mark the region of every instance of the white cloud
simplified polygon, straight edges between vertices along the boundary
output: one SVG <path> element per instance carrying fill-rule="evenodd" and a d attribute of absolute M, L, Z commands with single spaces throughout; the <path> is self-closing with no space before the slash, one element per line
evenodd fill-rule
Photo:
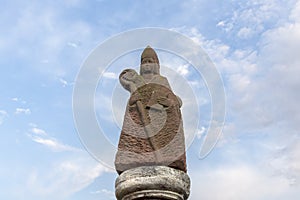
<path fill-rule="evenodd" d="M 300 62 L 298 52 L 300 45 L 300 25 L 297 23 L 285 23 L 284 25 L 265 32 L 260 39 L 257 51 L 254 46 L 246 50 L 236 49 L 230 52 L 230 47 L 217 40 L 210 41 L 206 40 L 202 41 L 203 46 L 222 74 L 225 81 L 228 104 L 227 112 L 230 116 L 234 116 L 237 124 L 244 124 L 240 128 L 243 130 L 256 129 L 276 124 L 279 120 L 294 124 L 297 128 L 297 122 L 300 118 L 300 112 L 297 105 L 300 97 L 296 91 L 300 84 L 298 76 Z M 272 6 L 274 10 L 276 5 Z"/>
<path fill-rule="evenodd" d="M 0 110 L 0 125 L 3 124 L 4 120 L 8 115 L 6 111 L 2 110 Z"/>
<path fill-rule="evenodd" d="M 236 8 L 227 18 L 223 19 L 218 22 L 217 27 L 220 27 L 224 29 L 224 31 L 230 34 L 235 34 L 242 39 L 249 39 L 255 36 L 259 36 L 263 32 L 269 28 L 270 24 L 275 25 L 288 18 L 287 14 L 293 6 L 294 2 L 293 0 L 288 1 L 258 0 L 249 0 L 245 1 L 236 3 Z"/>
<path fill-rule="evenodd" d="M 16 108 L 15 114 L 19 115 L 17 114 L 23 114 L 30 115 L 31 114 L 31 110 L 28 108 Z"/>
<path fill-rule="evenodd" d="M 69 82 L 63 78 L 59 78 L 59 81 L 62 85 L 62 87 L 65 87 L 74 85 L 74 82 Z"/>
<path fill-rule="evenodd" d="M 219 22 L 218 22 L 216 26 L 219 27 L 224 27 L 225 25 L 225 21 L 221 21 Z"/>
<path fill-rule="evenodd" d="M 177 72 L 181 75 L 183 76 L 187 76 L 189 73 L 189 65 L 187 64 L 183 65 L 181 65 L 177 68 Z"/>
<path fill-rule="evenodd" d="M 62 87 L 66 87 L 68 84 L 68 83 L 65 79 L 61 78 L 59 79 L 60 83 L 64 86 Z"/>
<path fill-rule="evenodd" d="M 91 44 L 94 39 L 92 35 L 92 27 L 84 20 L 68 17 L 64 14 L 69 8 L 69 6 L 79 6 L 83 1 L 72 1 L 72 3 L 62 2 L 60 4 L 56 4 L 35 2 L 19 3 L 23 5 L 19 7 L 12 3 L 8 3 L 7 8 L 9 11 L 1 13 L 1 18 L 6 19 L 7 23 L 5 24 L 8 34 L 1 35 L 0 52 L 8 55 L 13 52 L 17 59 L 22 59 L 28 68 L 39 71 L 40 72 L 58 76 L 62 76 L 71 71 L 77 70 L 74 66 L 81 62 L 84 57 L 88 52 Z M 6 13 L 18 13 L 18 15 L 11 15 Z M 84 39 L 85 45 L 79 45 Z M 41 63 L 46 66 L 47 67 L 41 67 Z M 66 48 L 66 46 L 74 48 Z M 61 59 L 67 57 L 69 59 Z M 99 40 L 99 35 L 96 36 Z"/>
<path fill-rule="evenodd" d="M 77 151 L 79 150 L 75 148 L 65 144 L 63 144 L 58 141 L 54 138 L 49 137 L 46 135 L 44 135 L 48 137 L 43 137 L 35 135 L 31 135 L 31 139 L 35 142 L 45 146 L 55 152 L 73 151 Z M 38 132 L 40 132 L 39 130 Z M 43 133 L 45 133 L 44 131 Z"/>
<path fill-rule="evenodd" d="M 260 200 L 269 199 L 276 200 L 287 199 L 285 198 L 296 200 L 300 194 L 299 190 L 293 195 L 291 195 L 293 188 L 290 188 L 288 181 L 279 177 L 275 177 L 256 167 L 242 164 L 238 164 L 234 165 L 223 165 L 220 167 L 203 168 L 196 172 L 191 172 L 192 183 L 191 194 L 191 200 L 201 199 L 218 200 L 254 200 L 252 199 Z M 197 177 L 197 179 L 193 179 L 193 177 Z M 294 191 L 297 191 L 296 187 Z"/>
<path fill-rule="evenodd" d="M 66 144 L 64 144 L 60 142 L 56 139 L 52 137 L 50 137 L 46 131 L 42 129 L 35 127 L 34 127 L 29 130 L 30 132 L 28 135 L 32 140 L 33 141 L 39 144 L 43 145 L 51 150 L 55 152 L 63 152 L 67 151 L 76 152 L 81 151 L 78 149 L 73 147 Z"/>
<path fill-rule="evenodd" d="M 105 172 L 109 172 L 104 166 L 92 159 L 86 152 L 82 151 L 74 154 L 69 155 L 61 161 L 51 163 L 50 166 L 45 169 L 36 169 L 29 171 L 28 178 L 26 184 L 26 191 L 29 191 L 33 197 L 38 197 L 44 199 L 65 199 L 71 195 L 81 190 L 91 184 L 96 178 L 100 176 Z"/>
<path fill-rule="evenodd" d="M 40 135 L 45 136 L 48 134 L 42 129 L 40 129 L 36 127 L 34 127 L 30 129 L 31 132 L 37 135 Z"/>
<path fill-rule="evenodd" d="M 57 141 L 56 139 L 50 138 L 47 139 L 39 137 L 33 137 L 32 140 L 49 148 L 53 151 L 57 152 L 64 151 L 77 151 L 77 149 L 72 147 L 68 145 L 63 144 Z"/>
<path fill-rule="evenodd" d="M 212 40 L 208 40 L 204 38 L 203 37 L 201 44 L 202 42 L 202 47 L 210 57 L 214 63 L 215 63 L 217 68 L 221 67 L 218 65 L 220 60 L 224 60 L 225 58 L 229 57 L 230 50 L 230 46 L 223 43 L 219 40 L 218 39 Z"/>
<path fill-rule="evenodd" d="M 241 134 L 245 132 L 252 132 L 261 128 L 273 126 L 282 121 L 292 124 L 294 128 L 298 128 L 300 118 L 300 114 L 298 103 L 300 98 L 299 93 L 295 92 L 300 85 L 298 74 L 300 74 L 298 51 L 300 47 L 300 25 L 297 23 L 286 23 L 281 26 L 265 32 L 260 39 L 259 45 L 246 49 L 235 49 L 232 52 L 230 46 L 218 40 L 207 40 L 200 35 L 197 31 L 184 31 L 190 33 L 195 33 L 194 37 L 198 37 L 202 45 L 220 71 L 225 81 L 227 98 L 227 112 L 230 118 L 238 124 L 237 131 Z M 276 10 L 278 5 L 272 5 L 270 9 Z M 286 127 L 286 133 L 293 127 Z M 260 7 L 266 4 L 261 4 Z"/>
<path fill-rule="evenodd" d="M 271 148 L 273 153 L 269 159 L 269 163 L 271 168 L 274 170 L 274 174 L 286 178 L 291 186 L 300 187 L 300 136 L 296 134 L 277 142 L 283 146 L 281 146 L 277 148 Z"/>
<path fill-rule="evenodd" d="M 293 9 L 291 12 L 290 17 L 290 19 L 294 20 L 294 21 L 299 23 L 300 21 L 300 1 L 298 0 Z"/>
<path fill-rule="evenodd" d="M 103 77 L 111 79 L 117 79 L 117 77 L 118 77 L 116 73 L 112 72 L 104 72 L 103 75 Z"/>
<path fill-rule="evenodd" d="M 200 82 L 197 80 L 192 80 L 190 81 L 187 82 L 192 86 L 197 87 L 200 85 Z"/>
<path fill-rule="evenodd" d="M 33 123 L 29 123 L 28 125 L 33 128 L 36 128 L 37 126 L 37 124 Z"/>
<path fill-rule="evenodd" d="M 64 199 L 88 186 L 98 177 L 103 173 L 112 171 L 96 161 L 84 150 L 59 142 L 56 138 L 50 137 L 48 133 L 45 130 L 38 128 L 36 124 L 30 124 L 31 128 L 29 131 L 28 135 L 31 140 L 46 147 L 51 150 L 47 154 L 55 152 L 56 158 L 63 157 L 62 159 L 49 160 L 46 166 L 35 166 L 34 168 L 28 169 L 28 174 L 25 186 L 25 190 L 31 194 L 26 194 L 26 195 L 33 198 L 50 199 Z"/>
<path fill-rule="evenodd" d="M 12 101 L 21 103 L 22 104 L 26 104 L 27 102 L 26 101 L 21 99 L 22 98 L 15 97 L 10 99 L 12 100 Z"/>
<path fill-rule="evenodd" d="M 72 42 L 68 42 L 67 45 L 71 47 L 76 48 L 79 46 L 77 43 Z"/>
<path fill-rule="evenodd" d="M 248 76 L 244 75 L 244 76 L 241 74 L 234 74 L 229 77 L 229 82 L 234 90 L 236 91 L 234 92 L 244 92 L 248 87 L 251 83 L 250 78 Z"/>
<path fill-rule="evenodd" d="M 115 193 L 116 192 L 112 191 L 105 189 L 103 189 L 96 191 L 90 193 L 94 194 L 98 194 L 107 196 L 108 197 L 106 198 L 115 199 Z"/>
<path fill-rule="evenodd" d="M 222 131 L 222 135 L 220 137 L 216 146 L 218 148 L 227 148 L 223 146 L 230 145 L 228 146 L 232 145 L 237 144 L 242 141 L 236 136 L 237 134 L 236 130 L 236 126 L 234 122 L 228 122 L 226 123 L 225 123 Z M 232 155 L 231 155 L 227 157 L 232 157 Z M 236 160 L 238 160 L 237 158 Z"/>
<path fill-rule="evenodd" d="M 113 123 L 115 122 L 112 113 L 112 109 L 114 109 L 116 108 L 112 108 L 112 101 L 113 101 L 111 96 L 110 95 L 106 95 L 102 93 L 98 93 L 96 96 L 96 98 L 95 102 L 102 102 L 96 104 L 96 110 L 99 115 L 100 118 L 106 121 Z M 119 103 L 122 100 L 123 99 L 118 99 L 115 101 Z M 126 104 L 127 100 L 124 102 L 123 100 L 123 104 Z M 123 116 L 124 113 L 120 115 Z M 121 116 L 116 116 L 119 117 Z"/>
<path fill-rule="evenodd" d="M 290 134 L 295 129 L 299 130 L 300 110 L 298 103 L 300 99 L 300 95 L 297 91 L 300 86 L 300 80 L 298 75 L 300 74 L 300 58 L 298 54 L 300 47 L 300 23 L 294 22 L 296 23 L 291 22 L 277 28 L 268 31 L 263 35 L 261 45 L 261 53 L 258 61 L 261 66 L 266 66 L 262 72 L 264 73 L 264 78 L 257 82 L 257 91 L 258 95 L 261 95 L 261 98 L 269 115 L 273 116 L 277 122 L 281 121 L 287 124 L 285 132 Z"/>
<path fill-rule="evenodd" d="M 247 39 L 251 37 L 253 34 L 253 33 L 252 29 L 248 28 L 249 27 L 244 27 L 242 28 L 238 31 L 237 36 L 243 39 Z"/>
<path fill-rule="evenodd" d="M 255 150 L 251 146 L 250 154 L 256 154 L 258 150 L 261 158 L 253 160 L 253 162 L 241 165 L 203 171 L 194 176 L 204 181 L 192 183 L 192 199 L 231 199 L 271 199 L 275 200 L 288 199 L 298 199 L 300 195 L 299 191 L 300 175 L 299 133 L 300 109 L 299 105 L 300 95 L 298 91 L 300 87 L 300 58 L 298 54 L 300 47 L 300 28 L 298 12 L 300 1 L 294 6 L 287 2 L 286 6 L 277 13 L 276 11 L 281 3 L 275 2 L 267 6 L 267 2 L 259 2 L 257 11 L 253 8 L 239 10 L 235 19 L 239 30 L 248 25 L 253 32 L 249 36 L 246 30 L 241 36 L 248 38 L 260 32 L 258 43 L 245 49 L 231 49 L 231 46 L 216 40 L 202 40 L 201 43 L 222 74 L 225 81 L 227 98 L 227 118 L 223 136 L 217 147 L 223 147 L 229 144 L 240 143 L 245 137 L 249 137 L 256 141 Z M 271 19 L 273 15 L 282 15 L 281 23 L 274 22 L 271 30 L 265 24 L 279 18 Z M 263 170 L 257 167 L 267 156 L 271 156 L 269 163 Z M 228 156 L 234 163 L 245 159 L 245 157 L 234 157 Z M 222 20 L 218 26 L 226 27 L 227 20 Z M 276 148 L 279 142 L 284 148 L 278 152 Z M 267 143 L 270 149 L 263 149 L 258 145 L 266 145 Z M 271 141 L 264 141 L 261 137 L 273 138 Z M 242 149 L 234 149 L 232 153 L 238 153 Z M 288 15 L 292 21 L 287 20 Z M 259 14 L 251 19 L 254 14 Z"/>
<path fill-rule="evenodd" d="M 196 135 L 196 136 L 198 139 L 202 138 L 203 134 L 204 136 L 205 131 L 207 131 L 205 127 L 202 126 L 201 128 L 197 130 Z"/>

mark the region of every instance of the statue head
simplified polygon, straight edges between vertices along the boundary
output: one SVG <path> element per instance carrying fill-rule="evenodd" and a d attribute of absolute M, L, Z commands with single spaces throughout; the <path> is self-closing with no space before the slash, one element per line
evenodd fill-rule
<path fill-rule="evenodd" d="M 134 83 L 137 78 L 135 77 L 139 76 L 135 70 L 131 69 L 126 69 L 124 70 L 123 70 L 121 74 L 119 76 L 119 80 L 121 84 L 126 90 L 130 91 L 130 85 Z"/>
<path fill-rule="evenodd" d="M 148 45 L 144 50 L 141 56 L 140 73 L 140 75 L 151 74 L 160 74 L 160 69 L 158 57 L 155 51 Z"/>
<path fill-rule="evenodd" d="M 124 69 L 119 76 L 119 80 L 122 86 L 128 91 L 132 93 L 133 92 L 138 88 L 144 85 L 145 83 L 145 82 L 142 76 L 138 74 L 135 70 L 131 69 Z"/>

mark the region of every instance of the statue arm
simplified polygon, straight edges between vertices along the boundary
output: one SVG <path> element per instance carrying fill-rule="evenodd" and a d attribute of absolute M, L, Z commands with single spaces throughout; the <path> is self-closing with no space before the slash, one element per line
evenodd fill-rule
<path fill-rule="evenodd" d="M 162 81 L 164 86 L 171 90 L 172 92 L 172 90 L 168 81 L 167 78 L 162 76 L 163 81 Z M 176 95 L 178 102 L 180 108 L 181 108 L 183 103 L 182 102 L 181 98 L 180 97 Z"/>
<path fill-rule="evenodd" d="M 176 95 L 179 105 L 179 108 L 181 108 L 183 103 L 182 102 L 181 98 L 180 97 Z"/>

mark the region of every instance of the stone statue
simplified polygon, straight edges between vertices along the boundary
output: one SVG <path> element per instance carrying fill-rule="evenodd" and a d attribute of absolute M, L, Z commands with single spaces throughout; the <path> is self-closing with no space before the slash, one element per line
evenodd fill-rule
<path fill-rule="evenodd" d="M 141 56 L 140 75 L 134 69 L 126 69 L 122 71 L 119 77 L 120 82 L 123 87 L 130 92 L 130 97 L 126 109 L 115 161 L 116 170 L 120 174 L 127 170 L 138 167 L 145 166 L 166 166 L 186 172 L 185 142 L 180 107 L 183 105 L 181 99 L 173 93 L 166 77 L 160 76 L 160 67 L 158 58 L 156 52 L 148 45 L 144 50 Z"/>

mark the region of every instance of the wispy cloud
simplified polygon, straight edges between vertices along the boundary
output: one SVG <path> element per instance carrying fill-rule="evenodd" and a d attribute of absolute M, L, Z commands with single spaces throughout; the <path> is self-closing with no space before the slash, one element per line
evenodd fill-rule
<path fill-rule="evenodd" d="M 102 112 L 105 111 L 103 112 L 107 112 L 111 111 L 111 104 L 112 106 L 111 98 L 110 96 L 100 93 L 99 92 L 96 96 L 96 102 L 100 102 L 101 99 L 101 103 L 97 104 L 96 103 L 97 108 L 102 110 Z"/>
<path fill-rule="evenodd" d="M 79 45 L 76 43 L 72 42 L 68 42 L 67 45 L 74 48 L 78 48 Z"/>
<path fill-rule="evenodd" d="M 55 152 L 59 152 L 70 151 L 76 152 L 81 151 L 78 149 L 73 147 L 66 144 L 64 144 L 60 142 L 56 139 L 52 137 L 49 136 L 45 130 L 35 127 L 34 127 L 29 130 L 30 132 L 28 135 L 32 140 L 33 141 L 39 144 L 43 145 L 51 150 Z"/>
<path fill-rule="evenodd" d="M 252 137 L 256 144 L 254 149 L 249 150 L 248 154 L 260 154 L 263 158 L 256 159 L 249 163 L 227 167 L 217 175 L 212 175 L 216 170 L 202 173 L 218 178 L 218 190 L 222 197 L 212 193 L 202 194 L 195 188 L 207 188 L 202 191 L 210 190 L 215 187 L 213 178 L 210 187 L 210 181 L 203 181 L 204 185 L 194 185 L 192 194 L 195 199 L 205 198 L 214 199 L 266 199 L 297 199 L 299 195 L 300 170 L 299 166 L 299 133 L 295 130 L 299 130 L 300 111 L 298 104 L 300 97 L 299 93 L 295 92 L 300 85 L 299 68 L 300 60 L 296 50 L 300 48 L 299 38 L 300 24 L 299 26 L 300 17 L 298 13 L 300 2 L 295 6 L 287 6 L 276 13 L 283 1 L 274 1 L 268 6 L 266 2 L 256 1 L 248 1 L 249 5 L 260 2 L 255 11 L 255 6 L 236 11 L 237 15 L 234 19 L 238 25 L 232 27 L 230 34 L 239 34 L 240 39 L 248 39 L 261 34 L 258 38 L 258 42 L 249 44 L 248 49 L 239 49 L 231 44 L 220 40 L 208 40 L 199 35 L 199 40 L 221 73 L 226 86 L 227 102 L 227 121 L 224 129 L 224 133 L 218 146 L 220 148 L 228 147 L 228 144 L 241 143 L 245 137 Z M 267 27 L 269 22 L 277 19 L 279 15 L 285 19 L 286 23 L 274 23 L 272 28 Z M 257 194 L 249 194 L 238 184 L 248 185 L 244 188 L 256 188 Z M 218 27 L 228 28 L 232 26 L 224 20 L 219 22 Z M 265 158 L 271 156 L 263 170 L 258 168 L 263 163 Z M 245 161 L 242 157 L 227 156 L 230 160 Z M 237 153 L 250 147 L 241 147 L 232 151 L 233 155 Z M 276 148 L 280 143 L 284 148 L 278 152 Z M 257 143 L 264 145 L 268 144 L 270 148 L 266 149 L 262 146 L 257 145 Z M 261 140 L 262 135 L 272 141 Z M 254 18 L 250 18 L 252 14 L 258 15 Z M 230 185 L 224 192 L 225 185 Z M 269 191 L 270 185 L 273 189 Z M 272 192 L 275 187 L 276 192 Z M 191 172 L 196 173 L 196 170 Z"/>
<path fill-rule="evenodd" d="M 104 72 L 103 75 L 103 77 L 111 79 L 117 79 L 117 77 L 118 77 L 116 73 L 112 72 Z"/>
<path fill-rule="evenodd" d="M 251 29 L 247 27 L 244 27 L 242 28 L 238 31 L 237 36 L 243 39 L 247 39 L 251 37 L 254 33 L 255 32 Z"/>
<path fill-rule="evenodd" d="M 295 135 L 294 134 L 291 141 L 280 148 L 276 149 L 278 150 L 273 150 L 273 154 L 270 158 L 269 161 L 270 167 L 274 170 L 274 174 L 280 177 L 280 176 L 284 177 L 288 181 L 291 186 L 296 186 L 294 187 L 300 186 L 300 143 L 299 136 Z"/>
<path fill-rule="evenodd" d="M 26 186 L 27 190 L 31 192 L 31 195 L 35 198 L 39 197 L 43 199 L 64 199 L 73 194 L 81 190 L 92 183 L 99 176 L 106 172 L 111 172 L 111 171 L 95 160 L 84 150 L 59 142 L 56 138 L 51 137 L 45 130 L 38 128 L 36 124 L 31 124 L 28 135 L 31 140 L 39 144 L 44 146 L 54 152 L 60 157 L 63 156 L 63 159 L 52 160 L 48 162 L 50 163 L 47 167 L 30 169 L 27 179 Z"/>
<path fill-rule="evenodd" d="M 31 110 L 28 108 L 16 108 L 15 113 L 15 114 L 19 115 L 17 114 L 23 114 L 30 115 L 31 114 Z"/>
<path fill-rule="evenodd" d="M 257 199 L 285 199 L 288 195 L 289 199 L 298 199 L 299 191 L 291 195 L 290 191 L 291 189 L 287 181 L 286 181 L 280 177 L 268 176 L 263 169 L 239 163 L 234 165 L 222 165 L 222 167 L 202 169 L 202 172 L 195 172 L 195 174 L 191 174 L 191 177 L 195 176 L 201 179 L 203 181 L 194 181 L 192 185 L 192 195 L 193 199 L 205 199 L 216 200 L 225 199 L 238 200 L 242 199 L 246 200 Z M 253 190 L 249 190 L 250 187 Z M 257 192 L 253 192 L 254 189 Z"/>
<path fill-rule="evenodd" d="M 204 136 L 205 131 L 207 131 L 205 127 L 203 125 L 201 128 L 197 130 L 196 135 L 196 136 L 198 139 L 202 138 L 203 134 Z"/>
<path fill-rule="evenodd" d="M 61 161 L 56 162 L 52 162 L 48 168 L 44 169 L 40 169 L 30 170 L 27 180 L 26 187 L 28 191 L 30 191 L 31 195 L 37 198 L 39 197 L 43 199 L 65 199 L 71 195 L 81 190 L 91 184 L 97 177 L 101 176 L 104 172 L 109 172 L 104 166 L 97 162 L 89 156 L 86 152 L 82 151 L 83 152 L 78 152 L 70 154 Z"/>
<path fill-rule="evenodd" d="M 27 102 L 26 101 L 21 99 L 22 98 L 17 97 L 14 97 L 10 99 L 14 102 L 17 102 L 22 104 L 26 104 Z"/>
<path fill-rule="evenodd" d="M 8 115 L 6 111 L 4 110 L 0 110 L 0 126 L 4 121 L 4 120 Z"/>
<path fill-rule="evenodd" d="M 38 137 L 39 136 L 34 136 L 32 139 L 33 141 L 43 145 L 49 148 L 53 151 L 57 152 L 68 151 L 78 151 L 78 149 L 77 149 L 65 144 L 63 144 L 57 141 L 56 139 L 52 138 L 47 138 L 49 139 Z"/>
<path fill-rule="evenodd" d="M 93 194 L 98 194 L 107 196 L 107 198 L 114 199 L 115 199 L 115 195 L 114 191 L 112 191 L 105 189 L 100 189 L 102 190 L 98 190 L 90 193 Z"/>
<path fill-rule="evenodd" d="M 183 76 L 187 76 L 189 73 L 189 68 L 188 70 L 189 66 L 188 64 L 184 64 L 186 65 L 182 65 L 177 68 L 177 72 L 181 75 Z"/>
<path fill-rule="evenodd" d="M 61 83 L 63 87 L 71 86 L 75 83 L 69 82 L 63 78 L 59 78 L 59 82 Z"/>
<path fill-rule="evenodd" d="M 257 36 L 267 30 L 272 23 L 274 24 L 278 23 L 279 19 L 287 17 L 287 13 L 289 12 L 290 6 L 286 6 L 291 4 L 294 1 L 285 1 L 287 2 L 279 1 L 274 1 L 270 0 L 264 1 L 256 1 L 248 0 L 238 4 L 240 5 L 232 12 L 230 16 L 219 21 L 216 26 L 222 28 L 226 33 L 230 34 L 234 34 L 240 39 L 250 39 L 255 36 Z"/>
<path fill-rule="evenodd" d="M 68 83 L 65 79 L 61 78 L 59 79 L 60 83 L 64 86 L 62 87 L 66 87 L 68 84 Z"/>
<path fill-rule="evenodd" d="M 38 127 L 34 127 L 30 129 L 31 132 L 37 135 L 47 136 L 47 133 L 42 129 L 36 128 Z"/>
<path fill-rule="evenodd" d="M 23 3 L 19 2 L 22 8 L 16 7 L 14 3 L 7 3 L 7 10 L 20 14 L 17 16 L 8 15 L 9 12 L 2 12 L 0 17 L 7 19 L 5 26 L 10 34 L 2 34 L 1 38 L 4 42 L 0 44 L 0 53 L 14 52 L 17 59 L 26 59 L 26 67 L 29 69 L 34 70 L 53 75 L 64 75 L 68 71 L 73 71 L 78 69 L 73 67 L 82 61 L 87 53 L 89 46 L 93 39 L 90 23 L 83 20 L 76 20 L 72 17 L 66 17 L 65 10 L 74 5 L 66 2 L 55 5 L 48 2 L 42 4 L 39 2 L 32 2 Z M 62 63 L 60 56 L 66 56 L 65 52 L 71 52 Z M 41 67 L 41 63 L 45 65 L 51 64 L 51 67 Z M 84 46 L 80 46 L 82 40 L 86 41 Z M 82 4 L 82 1 L 77 1 L 76 6 Z M 31 56 L 32 52 L 36 55 L 35 57 Z"/>

